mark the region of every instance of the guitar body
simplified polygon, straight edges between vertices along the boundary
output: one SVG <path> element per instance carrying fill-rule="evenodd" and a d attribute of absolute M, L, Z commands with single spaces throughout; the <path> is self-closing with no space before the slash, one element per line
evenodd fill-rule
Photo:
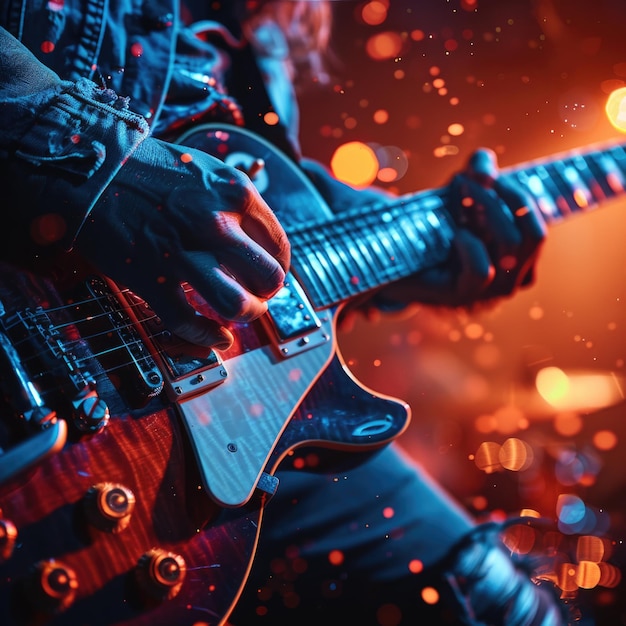
<path fill-rule="evenodd" d="M 405 403 L 372 394 L 349 375 L 335 347 L 334 327 L 338 306 L 315 307 L 294 275 L 264 321 L 232 326 L 236 344 L 226 352 L 200 357 L 182 355 L 143 302 L 106 280 L 59 270 L 51 278 L 0 266 L 0 385 L 2 389 L 0 435 L 0 606 L 3 624 L 115 624 L 186 625 L 223 623 L 240 594 L 253 558 L 264 508 L 278 486 L 274 474 L 281 461 L 299 447 L 322 446 L 348 451 L 374 450 L 390 441 L 406 428 L 409 415 Z M 237 129 L 202 128 L 180 141 L 248 167 L 255 158 L 266 162 L 258 187 L 288 230 L 299 223 L 333 215 L 297 168 L 265 142 Z M 190 291 L 189 299 L 207 314 L 212 314 Z"/>

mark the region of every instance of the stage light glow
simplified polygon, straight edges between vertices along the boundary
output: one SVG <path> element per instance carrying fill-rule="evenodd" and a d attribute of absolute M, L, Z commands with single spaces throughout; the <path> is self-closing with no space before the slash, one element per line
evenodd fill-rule
<path fill-rule="evenodd" d="M 622 132 L 626 132 L 626 87 L 621 87 L 611 92 L 606 102 L 605 111 L 609 121 L 616 129 Z"/>
<path fill-rule="evenodd" d="M 623 393 L 620 380 L 610 372 L 565 372 L 557 367 L 552 366 L 541 369 L 537 374 L 535 381 L 537 391 L 543 399 L 556 409 L 563 411 L 587 410 L 607 407 L 623 400 Z"/>

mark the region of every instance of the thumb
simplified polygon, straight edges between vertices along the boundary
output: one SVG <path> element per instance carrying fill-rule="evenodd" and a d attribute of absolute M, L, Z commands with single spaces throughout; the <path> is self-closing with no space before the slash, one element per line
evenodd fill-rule
<path fill-rule="evenodd" d="M 175 286 L 165 283 L 163 284 L 154 284 L 150 288 L 142 290 L 141 296 L 145 298 L 155 312 L 170 331 L 186 342 L 199 346 L 224 350 L 230 347 L 233 342 L 233 335 L 229 330 L 215 321 L 198 314 L 188 302 L 180 285 Z"/>

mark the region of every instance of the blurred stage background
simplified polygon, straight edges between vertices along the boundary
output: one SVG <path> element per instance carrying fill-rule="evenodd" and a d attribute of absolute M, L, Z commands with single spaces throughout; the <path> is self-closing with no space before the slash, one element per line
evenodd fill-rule
<path fill-rule="evenodd" d="M 343 356 L 357 378 L 375 390 L 402 398 L 411 404 L 414 421 L 399 443 L 479 519 L 499 518 L 528 508 L 555 521 L 563 538 L 594 537 L 560 568 L 558 583 L 603 625 L 626 624 L 626 597 L 620 571 L 626 566 L 623 538 L 626 531 L 626 406 L 623 399 L 626 351 L 626 198 L 554 226 L 549 233 L 534 286 L 512 299 L 480 312 L 434 311 L 424 306 L 411 316 L 386 317 L 378 322 L 359 321 L 353 331 L 339 335 Z M 380 184 L 401 193 L 440 186 L 463 165 L 472 150 L 481 145 L 495 149 L 503 167 L 617 137 L 626 137 L 610 124 L 603 106 L 611 92 L 626 85 L 626 2 L 622 0 L 349 0 L 333 3 L 337 19 L 332 45 L 341 61 L 328 83 L 302 94 L 303 152 L 330 166 L 335 151 L 347 142 L 358 141 L 372 146 L 380 157 Z M 543 546 L 537 536 L 534 548 L 559 553 L 553 539 Z M 396 170 L 383 168 L 386 154 Z"/>

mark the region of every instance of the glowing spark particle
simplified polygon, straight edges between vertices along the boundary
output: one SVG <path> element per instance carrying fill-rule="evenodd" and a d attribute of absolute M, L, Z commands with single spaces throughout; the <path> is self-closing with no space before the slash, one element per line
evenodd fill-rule
<path fill-rule="evenodd" d="M 289 371 L 288 378 L 290 382 L 296 382 L 300 380 L 302 376 L 302 370 L 299 368 L 294 368 Z"/>
<path fill-rule="evenodd" d="M 440 597 L 438 592 L 435 588 L 431 587 L 426 587 L 422 589 L 421 596 L 423 600 L 426 604 L 434 605 L 438 602 Z"/>
<path fill-rule="evenodd" d="M 364 23 L 373 26 L 382 24 L 387 19 L 388 3 L 374 0 L 369 2 L 363 6 L 361 13 L 361 17 Z"/>
<path fill-rule="evenodd" d="M 344 561 L 344 555 L 342 551 L 336 549 L 330 551 L 328 557 L 329 562 L 333 565 L 337 566 L 341 565 Z"/>
<path fill-rule="evenodd" d="M 373 117 L 374 122 L 378 124 L 385 124 L 389 119 L 389 112 L 383 109 L 378 109 L 380 110 L 375 111 Z"/>
<path fill-rule="evenodd" d="M 422 562 L 418 559 L 414 559 L 409 562 L 408 567 L 409 571 L 414 574 L 418 574 L 418 573 L 422 572 L 424 567 Z"/>
<path fill-rule="evenodd" d="M 395 510 L 391 507 L 385 507 L 383 510 L 382 514 L 385 519 L 392 519 L 395 514 Z"/>
<path fill-rule="evenodd" d="M 190 153 L 183 153 L 180 158 L 183 163 L 188 163 L 193 161 L 193 157 L 192 156 Z"/>
<path fill-rule="evenodd" d="M 278 124 L 279 122 L 279 117 L 275 112 L 271 111 L 266 113 L 263 117 L 264 122 L 269 126 L 274 126 Z"/>
<path fill-rule="evenodd" d="M 140 43 L 136 42 L 130 46 L 130 51 L 131 55 L 137 58 L 142 56 L 143 54 L 143 47 Z"/>
<path fill-rule="evenodd" d="M 368 39 L 366 46 L 366 52 L 373 60 L 386 60 L 398 57 L 402 48 L 402 40 L 399 34 L 392 31 L 375 34 Z"/>

